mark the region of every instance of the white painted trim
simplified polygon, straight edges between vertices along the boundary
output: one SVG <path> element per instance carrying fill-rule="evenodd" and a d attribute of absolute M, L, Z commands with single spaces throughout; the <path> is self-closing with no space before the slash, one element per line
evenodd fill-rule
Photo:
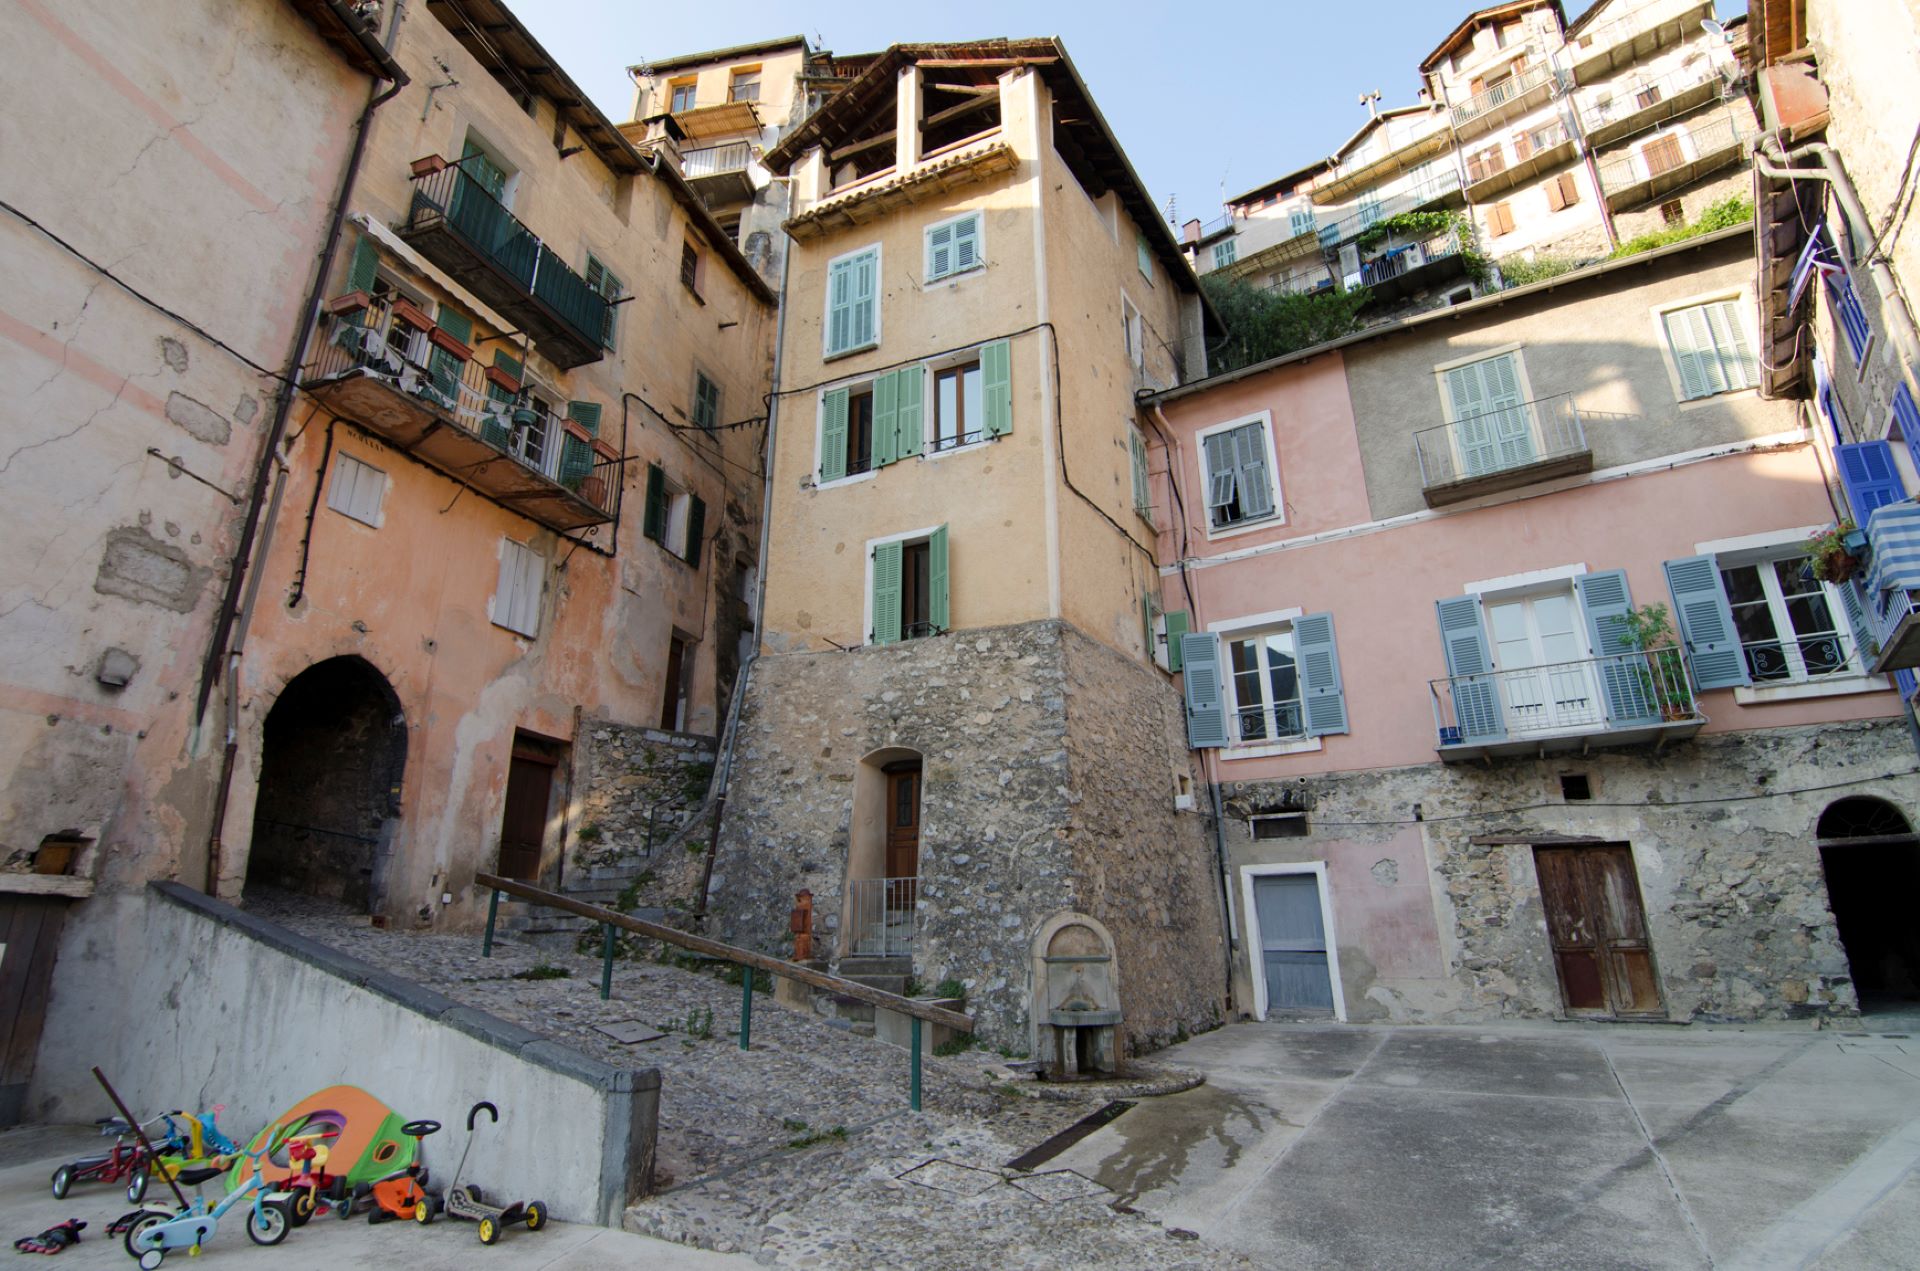
<path fill-rule="evenodd" d="M 1693 546 L 1696 554 L 1717 556 L 1801 544 L 1827 527 L 1819 525 L 1793 529 L 1773 531 L 1724 539 L 1698 542 Z"/>
<path fill-rule="evenodd" d="M 1432 370 L 1436 377 L 1443 380 L 1446 372 L 1468 365 L 1513 353 L 1520 353 L 1525 347 L 1524 342 L 1515 342 L 1432 365 Z"/>
<path fill-rule="evenodd" d="M 1828 675 L 1816 680 L 1796 681 L 1765 686 L 1736 686 L 1734 690 L 1735 702 L 1743 706 L 1758 706 L 1778 702 L 1855 695 L 1886 690 L 1894 686 L 1888 676 L 1856 673 Z"/>
<path fill-rule="evenodd" d="M 986 245 L 986 218 L 983 209 L 974 209 L 925 225 L 922 236 L 923 260 L 922 291 L 943 287 L 985 269 L 987 265 Z M 980 223 L 976 232 L 978 247 L 975 264 L 964 270 L 955 270 L 936 278 L 928 278 L 931 251 L 930 238 L 932 231 L 943 226 L 954 224 L 973 217 Z"/>
<path fill-rule="evenodd" d="M 866 472 L 851 475 L 826 482 L 816 482 L 809 488 L 814 491 L 832 490 L 870 480 L 878 475 L 878 469 L 869 468 Z M 815 473 L 817 477 L 818 470 L 816 464 Z"/>
<path fill-rule="evenodd" d="M 1203 630 L 1211 632 L 1224 633 L 1255 629 L 1293 621 L 1304 615 L 1304 609 L 1300 607 L 1290 608 L 1211 622 Z"/>
<path fill-rule="evenodd" d="M 1556 482 L 1543 483 L 1528 490 L 1490 496 L 1439 509 L 1429 509 L 1269 543 L 1189 559 L 1160 567 L 1163 576 L 1176 576 L 1182 568 L 1197 569 L 1213 567 L 1276 552 L 1289 551 L 1417 525 L 1442 518 L 1467 514 L 1481 509 L 1548 497 L 1576 488 L 1640 476 L 1722 458 L 1809 444 L 1809 434 L 1801 428 L 1739 442 L 1703 448 L 1594 472 Z"/>
<path fill-rule="evenodd" d="M 1220 760 L 1231 761 L 1283 756 L 1301 753 L 1312 753 L 1324 750 L 1322 737 L 1315 736 L 1288 742 L 1256 745 L 1231 745 L 1220 749 Z"/>
<path fill-rule="evenodd" d="M 822 361 L 829 362 L 881 347 L 882 339 L 882 328 L 884 284 L 884 255 L 881 242 L 874 242 L 848 251 L 828 260 L 823 276 L 824 286 L 821 339 Z M 833 267 L 840 262 L 858 257 L 869 252 L 874 254 L 874 333 L 870 342 L 835 351 L 829 348 L 831 328 L 832 286 L 831 282 Z"/>
<path fill-rule="evenodd" d="M 1331 908 L 1325 861 L 1302 862 L 1243 865 L 1241 869 L 1243 912 L 1256 1019 L 1265 1020 L 1268 1008 L 1267 991 L 1264 979 L 1264 960 L 1254 888 L 1256 879 L 1271 876 L 1309 874 L 1315 876 L 1319 894 L 1335 1018 L 1340 1022 L 1347 1022 L 1343 984 L 1338 961 L 1338 946 Z"/>
<path fill-rule="evenodd" d="M 1194 435 L 1194 461 L 1199 473 L 1202 502 L 1200 510 L 1207 539 L 1211 541 L 1286 524 L 1284 488 L 1278 463 L 1272 411 L 1264 409 L 1198 430 Z M 1273 512 L 1267 516 L 1218 529 L 1213 528 L 1210 507 L 1203 501 L 1209 496 L 1211 485 L 1206 463 L 1206 439 L 1211 435 L 1241 427 L 1251 423 L 1260 423 L 1263 428 Z"/>
<path fill-rule="evenodd" d="M 859 643 L 864 646 L 871 643 L 870 637 L 873 629 L 873 586 L 872 575 L 875 549 L 882 544 L 927 540 L 947 523 L 942 523 L 911 531 L 869 539 L 864 548 L 863 614 Z"/>
<path fill-rule="evenodd" d="M 1462 594 L 1475 595 L 1520 590 L 1551 583 L 1567 581 L 1584 575 L 1589 571 L 1584 563 L 1573 564 L 1534 570 L 1487 580 L 1471 582 L 1464 585 Z"/>
<path fill-rule="evenodd" d="M 1749 387 L 1689 398 L 1686 394 L 1665 322 L 1667 314 L 1712 303 L 1733 302 L 1737 320 L 1743 324 L 1750 348 L 1756 351 L 1756 360 L 1762 347 L 1752 318 L 1753 304 L 1748 287 L 1722 288 L 1680 299 L 1663 301 L 1647 309 L 1654 332 L 1656 346 L 1660 349 L 1674 399 L 1682 410 L 1745 394 L 1757 395 L 1757 388 Z"/>

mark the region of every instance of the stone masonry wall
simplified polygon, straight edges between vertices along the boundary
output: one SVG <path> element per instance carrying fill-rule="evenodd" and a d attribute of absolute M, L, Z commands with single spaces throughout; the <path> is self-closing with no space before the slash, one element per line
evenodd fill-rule
<path fill-rule="evenodd" d="M 697 815 L 710 786 L 715 760 L 715 741 L 712 737 L 670 732 L 598 719 L 583 719 L 577 733 L 574 760 L 578 794 L 567 867 L 570 873 L 582 873 L 594 866 L 630 862 L 656 853 Z"/>
<path fill-rule="evenodd" d="M 1222 787 L 1232 867 L 1267 861 L 1326 860 L 1349 1018 L 1440 1022 L 1557 1015 L 1561 1004 L 1530 844 L 1475 843 L 1474 838 L 1581 836 L 1631 844 L 1667 1014 L 1677 1020 L 1752 1020 L 1852 1014 L 1858 1006 L 1828 900 L 1814 828 L 1823 809 L 1842 797 L 1867 794 L 1889 800 L 1914 822 L 1920 808 L 1912 742 L 1899 720 L 1877 720 L 1699 736 L 1659 754 L 1624 752 L 1316 775 L 1300 781 L 1231 783 Z M 1245 817 L 1276 802 L 1283 789 L 1309 805 L 1309 835 L 1254 843 Z M 1385 919 L 1369 885 L 1389 882 L 1412 888 Z M 1562 799 L 1559 775 L 1578 772 L 1592 782 L 1591 801 Z M 1425 857 L 1427 878 L 1408 878 L 1412 861 L 1396 862 L 1396 840 Z M 1235 981 L 1244 1010 L 1249 967 L 1244 949 L 1237 958 Z M 1381 974 L 1377 964 L 1397 957 L 1404 969 Z"/>

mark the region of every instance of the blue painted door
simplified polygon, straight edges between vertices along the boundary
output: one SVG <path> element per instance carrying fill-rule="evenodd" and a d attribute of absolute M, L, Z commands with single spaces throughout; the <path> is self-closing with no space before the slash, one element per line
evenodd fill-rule
<path fill-rule="evenodd" d="M 1269 1011 L 1333 1011 L 1327 947 L 1317 877 L 1311 874 L 1275 876 L 1255 879 L 1254 897 L 1259 928 Z"/>

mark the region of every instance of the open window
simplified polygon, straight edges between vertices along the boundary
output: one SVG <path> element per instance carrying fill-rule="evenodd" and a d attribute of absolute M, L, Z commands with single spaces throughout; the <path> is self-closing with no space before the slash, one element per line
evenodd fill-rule
<path fill-rule="evenodd" d="M 950 629 L 949 566 L 950 552 L 946 525 L 873 543 L 869 550 L 868 642 L 878 645 L 937 635 Z"/>
<path fill-rule="evenodd" d="M 1270 416 L 1265 414 L 1217 426 L 1200 433 L 1203 487 L 1207 492 L 1208 528 L 1212 534 L 1278 518 L 1281 505 L 1270 428 Z"/>
<path fill-rule="evenodd" d="M 700 563 L 705 533 L 705 502 L 675 481 L 670 480 L 658 465 L 649 464 L 647 468 L 645 509 L 643 519 L 643 534 L 697 570 Z"/>

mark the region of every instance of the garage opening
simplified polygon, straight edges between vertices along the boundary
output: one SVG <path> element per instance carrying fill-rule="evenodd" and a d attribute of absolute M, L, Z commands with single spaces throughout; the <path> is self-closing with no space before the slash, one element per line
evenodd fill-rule
<path fill-rule="evenodd" d="M 397 696 L 383 675 L 364 659 L 350 655 L 316 663 L 289 682 L 266 717 L 259 787 L 246 878 L 247 886 L 277 888 L 329 899 L 369 913 L 378 902 L 383 868 L 397 820 L 407 744 L 406 722 Z"/>
<path fill-rule="evenodd" d="M 1910 1011 L 1920 1000 L 1920 925 L 1912 920 L 1912 899 L 1920 893 L 1920 844 L 1903 812 L 1883 799 L 1854 795 L 1831 804 L 1819 819 L 1817 834 L 1829 901 L 1863 1013 L 1894 1010 Z"/>

